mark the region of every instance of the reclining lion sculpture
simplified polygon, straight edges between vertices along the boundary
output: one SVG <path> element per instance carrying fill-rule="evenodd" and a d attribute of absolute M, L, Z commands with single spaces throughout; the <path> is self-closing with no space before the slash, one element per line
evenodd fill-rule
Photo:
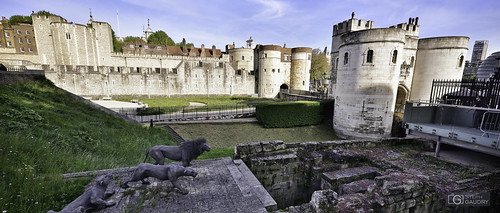
<path fill-rule="evenodd" d="M 60 212 L 61 213 L 89 212 L 97 209 L 101 207 L 107 207 L 112 206 L 116 204 L 115 202 L 108 202 L 104 200 L 115 192 L 106 192 L 107 187 L 113 180 L 112 176 L 108 175 L 102 175 L 97 178 L 94 185 L 87 189 L 83 194 L 63 208 Z M 56 213 L 51 210 L 47 213 Z"/>
<path fill-rule="evenodd" d="M 181 166 L 173 164 L 161 165 L 156 165 L 145 163 L 141 163 L 135 169 L 131 179 L 123 183 L 122 188 L 128 188 L 128 182 L 135 182 L 141 180 L 143 184 L 149 184 L 149 180 L 148 182 L 145 178 L 152 177 L 156 178 L 160 180 L 170 180 L 174 187 L 180 190 L 182 194 L 187 194 L 188 192 L 187 190 L 181 187 L 177 180 L 180 176 L 189 176 L 196 177 L 198 173 L 191 168 Z"/>
<path fill-rule="evenodd" d="M 155 164 L 163 165 L 166 158 L 176 161 L 182 161 L 184 167 L 190 166 L 190 162 L 195 159 L 205 151 L 210 151 L 210 147 L 208 146 L 205 138 L 199 138 L 197 139 L 183 142 L 180 146 L 170 146 L 162 145 L 154 146 L 148 150 L 144 159 L 143 163 L 145 163 L 148 156 L 149 155 L 156 161 Z"/>

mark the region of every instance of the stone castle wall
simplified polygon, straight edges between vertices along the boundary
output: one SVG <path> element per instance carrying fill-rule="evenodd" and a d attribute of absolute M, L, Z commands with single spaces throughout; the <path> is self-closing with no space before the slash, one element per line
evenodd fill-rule
<path fill-rule="evenodd" d="M 9 67 L 45 70 L 48 79 L 52 80 L 56 85 L 78 95 L 94 97 L 129 96 L 171 96 L 190 95 L 199 96 L 222 95 L 252 95 L 258 92 L 260 97 L 266 97 L 275 98 L 281 85 L 290 86 L 291 60 L 290 54 L 283 56 L 291 49 L 273 45 L 265 45 L 274 48 L 268 49 L 264 48 L 262 52 L 269 51 L 269 58 L 264 57 L 268 52 L 261 54 L 259 58 L 256 50 L 250 48 L 231 48 L 225 55 L 213 46 L 211 50 L 205 49 L 203 44 L 201 48 L 182 49 L 176 47 L 175 53 L 157 55 L 151 54 L 135 54 L 113 53 L 112 30 L 108 23 L 90 20 L 86 26 L 70 22 L 59 16 L 51 15 L 47 16 L 33 14 L 33 27 L 38 48 L 37 54 L 16 54 L 7 48 L 0 48 L 0 63 Z M 296 80 L 308 85 L 308 74 L 303 74 Z M 310 70 L 310 60 L 305 65 L 304 70 Z M 260 71 L 260 78 L 256 78 Z M 303 87 L 305 91 L 309 87 Z"/>

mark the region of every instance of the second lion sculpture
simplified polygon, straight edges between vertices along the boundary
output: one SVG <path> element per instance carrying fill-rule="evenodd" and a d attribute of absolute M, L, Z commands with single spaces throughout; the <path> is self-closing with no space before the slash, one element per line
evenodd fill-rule
<path fill-rule="evenodd" d="M 160 145 L 150 148 L 147 152 L 143 162 L 144 163 L 149 155 L 155 160 L 155 164 L 164 165 L 165 158 L 167 158 L 176 161 L 182 161 L 184 167 L 190 166 L 190 162 L 195 159 L 205 151 L 210 151 L 210 146 L 208 146 L 205 138 L 199 138 L 197 139 L 183 142 L 180 146 L 172 146 Z"/>
<path fill-rule="evenodd" d="M 128 188 L 128 182 L 135 182 L 140 180 L 144 184 L 150 184 L 146 179 L 150 177 L 156 178 L 160 180 L 170 180 L 174 187 L 180 190 L 182 194 L 188 194 L 187 190 L 181 187 L 181 186 L 177 181 L 178 178 L 184 176 L 189 176 L 196 177 L 198 173 L 194 170 L 192 168 L 179 166 L 174 164 L 160 165 L 154 165 L 146 163 L 140 163 L 136 168 L 131 178 L 127 181 L 122 184 L 122 188 Z"/>

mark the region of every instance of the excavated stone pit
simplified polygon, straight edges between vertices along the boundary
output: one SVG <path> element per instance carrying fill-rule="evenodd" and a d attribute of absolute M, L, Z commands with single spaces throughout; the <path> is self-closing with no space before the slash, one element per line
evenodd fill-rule
<path fill-rule="evenodd" d="M 489 171 L 479 168 L 473 168 L 445 162 L 435 158 L 421 154 L 429 149 L 431 142 L 412 139 L 387 139 L 379 141 L 339 141 L 296 143 L 285 143 L 278 141 L 245 144 L 241 144 L 236 147 L 235 158 L 241 158 L 274 199 L 280 211 L 297 212 L 344 212 L 348 211 L 379 212 L 444 212 L 452 210 L 465 211 L 471 211 L 471 207 L 455 206 L 447 205 L 447 196 L 454 194 L 478 194 L 485 193 L 490 196 L 490 205 L 486 207 L 473 207 L 472 211 L 497 211 L 500 206 L 500 176 L 498 171 Z"/>

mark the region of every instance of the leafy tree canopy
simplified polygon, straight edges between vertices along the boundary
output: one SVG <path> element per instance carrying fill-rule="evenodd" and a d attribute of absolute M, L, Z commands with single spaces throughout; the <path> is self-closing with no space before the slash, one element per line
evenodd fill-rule
<path fill-rule="evenodd" d="M 186 47 L 191 48 L 189 47 L 194 46 L 194 44 L 192 43 L 186 43 Z M 180 43 L 175 43 L 175 47 L 176 46 L 182 47 L 182 42 L 178 42 Z"/>
<path fill-rule="evenodd" d="M 31 24 L 32 24 L 32 20 L 31 16 L 14 15 L 9 18 L 9 24 L 12 25 L 17 25 L 21 22 L 27 22 Z"/>
<path fill-rule="evenodd" d="M 112 29 L 112 34 L 113 50 L 115 52 L 122 52 L 122 47 L 124 42 L 120 41 L 116 38 L 115 32 Z"/>
<path fill-rule="evenodd" d="M 326 76 L 329 76 L 330 70 L 330 68 L 328 60 L 325 54 L 319 49 L 314 49 L 312 52 L 311 65 L 310 76 L 310 80 L 318 80 L 322 79 L 323 74 L 326 74 Z"/>
<path fill-rule="evenodd" d="M 19 15 L 14 15 L 9 18 L 9 24 L 12 25 L 17 25 L 21 22 L 24 22 L 32 24 L 32 19 L 31 15 L 27 16 Z M 56 15 L 54 14 L 44 10 L 34 13 L 37 15 Z"/>
<path fill-rule="evenodd" d="M 164 31 L 160 30 L 153 33 L 149 36 L 147 40 L 149 44 L 163 45 L 168 46 L 174 46 L 175 44 L 175 43 Z"/>
<path fill-rule="evenodd" d="M 124 38 L 123 41 L 124 42 L 133 42 L 134 44 L 137 40 L 141 40 L 139 39 L 141 38 L 132 36 L 128 36 Z"/>

